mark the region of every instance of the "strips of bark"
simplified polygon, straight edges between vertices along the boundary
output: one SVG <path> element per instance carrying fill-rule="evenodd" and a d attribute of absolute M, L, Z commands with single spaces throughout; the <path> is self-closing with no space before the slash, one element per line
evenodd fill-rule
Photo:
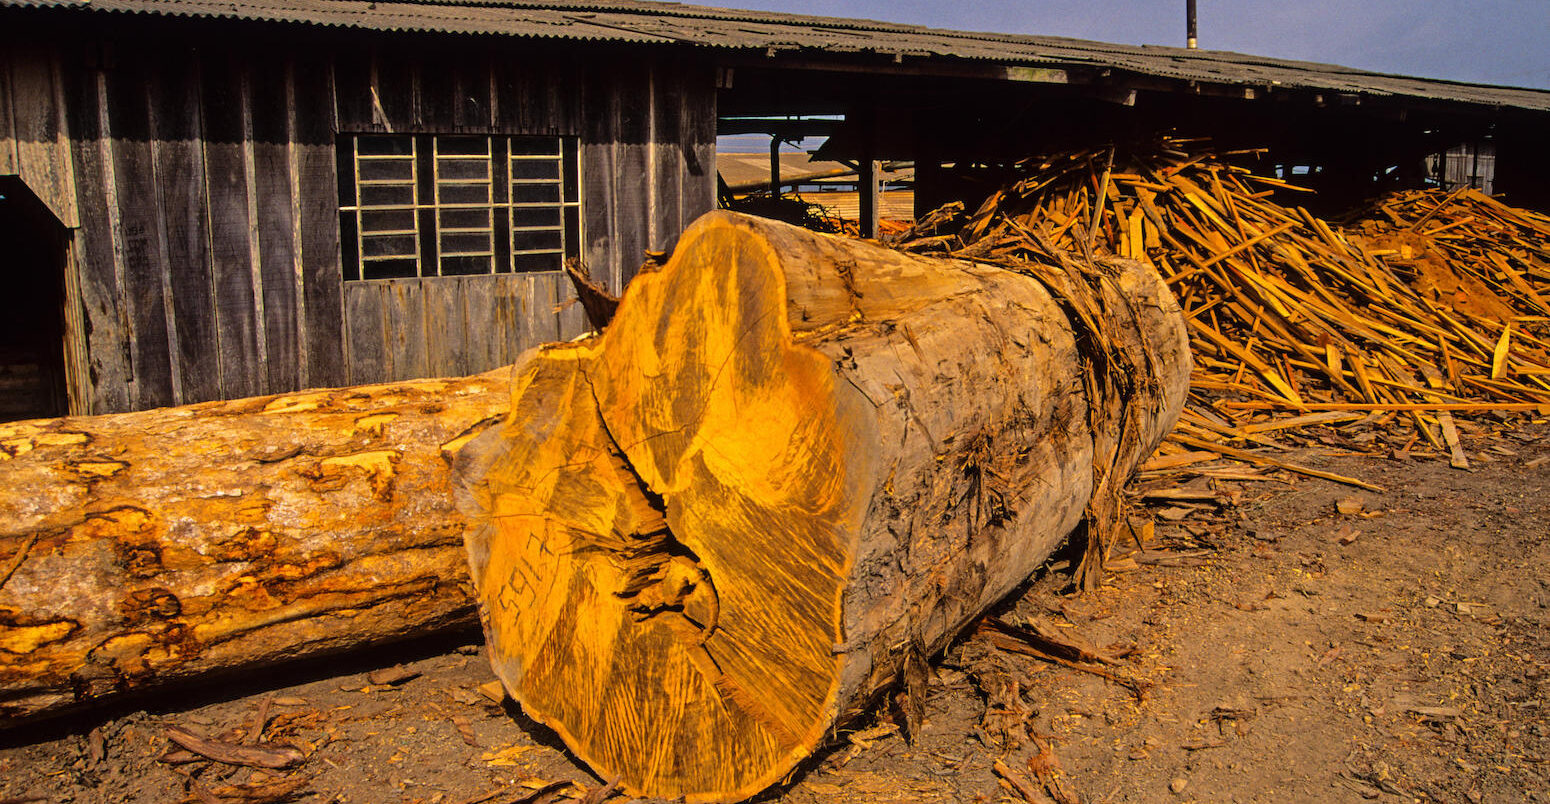
<path fill-rule="evenodd" d="M 300 750 L 289 746 L 261 746 L 241 745 L 202 737 L 180 727 L 172 726 L 166 729 L 166 736 L 173 742 L 189 751 L 224 764 L 271 769 L 285 769 L 299 764 L 306 758 Z"/>

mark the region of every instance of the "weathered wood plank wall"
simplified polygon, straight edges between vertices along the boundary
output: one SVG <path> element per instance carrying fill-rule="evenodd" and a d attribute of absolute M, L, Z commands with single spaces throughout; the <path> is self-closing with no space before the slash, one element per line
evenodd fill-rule
<path fill-rule="evenodd" d="M 0 115 L 0 175 L 19 175 L 64 226 L 73 227 L 79 224 L 66 123 L 66 104 L 60 79 L 61 63 L 58 53 L 43 45 L 6 42 L 7 46 L 0 50 L 0 96 L 6 101 Z"/>
<path fill-rule="evenodd" d="M 708 66 L 687 67 L 669 64 L 634 65 L 619 60 L 598 64 L 586 75 L 583 83 L 587 112 L 582 140 L 583 175 L 589 194 L 586 208 L 587 258 L 595 276 L 616 292 L 636 274 L 644 251 L 667 251 L 687 223 L 715 206 L 715 148 L 716 126 L 713 78 Z"/>
<path fill-rule="evenodd" d="M 331 385 L 474 373 L 509 362 L 530 345 L 579 335 L 586 326 L 569 284 L 557 272 L 345 282 L 340 262 L 336 138 L 342 132 L 553 134 L 580 138 L 584 255 L 595 275 L 616 292 L 637 270 L 646 251 L 667 249 L 684 223 L 713 206 L 715 95 L 710 64 L 656 50 L 401 34 L 389 35 L 152 20 L 119 22 L 112 33 L 88 27 L 24 32 L 38 47 L 6 49 L 0 81 L 0 173 L 22 174 L 75 230 L 75 284 L 88 381 L 71 402 L 76 412 L 110 412 Z M 22 105 L 23 97 L 54 99 L 37 110 Z"/>

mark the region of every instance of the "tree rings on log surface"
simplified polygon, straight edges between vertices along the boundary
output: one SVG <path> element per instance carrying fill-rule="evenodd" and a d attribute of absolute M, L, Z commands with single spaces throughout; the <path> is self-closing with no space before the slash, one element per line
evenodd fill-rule
<path fill-rule="evenodd" d="M 636 795 L 716 801 L 745 799 L 777 781 L 822 743 L 826 733 L 887 685 L 904 663 L 938 650 L 970 620 L 1025 579 L 1082 518 L 1092 487 L 1094 444 L 1076 338 L 1065 313 L 1041 280 L 1002 267 L 905 255 L 865 242 L 819 235 L 763 219 L 715 211 L 687 229 L 667 264 L 632 281 L 607 332 L 588 340 L 534 349 L 515 367 L 510 417 L 466 446 L 458 458 L 470 560 L 497 675 L 530 715 L 550 727 L 592 768 Z M 1136 342 L 1164 344 L 1154 395 L 1142 398 L 1149 444 L 1167 432 L 1183 401 L 1189 359 L 1176 303 L 1150 269 L 1129 262 L 1114 271 L 1136 293 L 1118 326 L 1147 331 Z"/>

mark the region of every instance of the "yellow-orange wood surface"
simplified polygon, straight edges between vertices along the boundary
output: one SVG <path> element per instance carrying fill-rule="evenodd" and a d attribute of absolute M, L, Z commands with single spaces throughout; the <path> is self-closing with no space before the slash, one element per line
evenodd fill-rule
<path fill-rule="evenodd" d="M 452 500 L 450 454 L 506 411 L 509 369 L 478 376 L 307 392 L 122 414 L 0 424 L 0 726 L 106 697 L 424 633 L 475 620 L 462 541 L 464 523 Z"/>
<path fill-rule="evenodd" d="M 909 663 L 936 651 L 966 623 L 1024 579 L 1087 514 L 1097 465 L 1124 439 L 1148 449 L 1170 428 L 1183 402 L 1189 361 L 1178 307 L 1154 271 L 1129 261 L 1105 262 L 1080 300 L 1056 298 L 1065 275 L 905 255 L 865 242 L 817 235 L 767 220 L 721 212 L 705 215 L 684 233 L 666 266 L 636 278 L 601 337 L 539 349 L 516 367 L 510 417 L 462 449 L 459 472 L 471 516 L 468 549 L 496 671 L 530 715 L 554 728 L 597 772 L 635 794 L 709 801 L 744 799 L 778 780 Z M 1127 353 L 1136 391 L 1124 401 L 1141 415 L 1122 416 L 1111 399 L 1090 406 L 1090 366 L 1076 333 L 1097 323 L 1106 347 Z M 1096 319 L 1073 325 L 1072 309 Z"/>

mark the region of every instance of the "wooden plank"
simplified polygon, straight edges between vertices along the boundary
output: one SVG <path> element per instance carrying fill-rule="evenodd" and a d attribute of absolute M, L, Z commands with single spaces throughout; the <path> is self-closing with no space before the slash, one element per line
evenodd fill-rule
<path fill-rule="evenodd" d="M 162 264 L 172 317 L 174 378 L 178 384 L 174 396 L 181 404 L 221 399 L 219 350 L 206 204 L 205 172 L 200 115 L 200 64 L 191 52 L 179 50 L 162 59 L 150 89 L 152 96 L 152 127 L 158 201 L 163 208 L 164 240 L 167 249 Z"/>
<path fill-rule="evenodd" d="M 342 269 L 340 264 L 338 192 L 335 144 L 334 140 L 332 62 L 326 54 L 314 59 L 297 59 L 294 92 L 296 103 L 293 160 L 299 195 L 303 332 L 306 360 L 304 381 L 312 387 L 342 384 L 345 380 Z"/>
<path fill-rule="evenodd" d="M 256 302 L 253 230 L 249 209 L 246 130 L 243 108 L 246 86 L 243 65 L 249 55 L 212 52 L 203 65 L 201 105 L 206 175 L 209 252 L 220 375 L 220 397 L 231 399 L 262 394 L 267 386 L 259 346 L 261 312 Z"/>
<path fill-rule="evenodd" d="M 151 78 L 144 69 L 145 60 L 126 58 L 120 69 L 108 74 L 109 127 L 113 133 L 113 162 L 121 240 L 124 301 L 128 308 L 131 337 L 131 408 L 142 409 L 174 404 L 175 397 L 169 315 L 166 293 L 163 284 L 166 262 L 163 240 L 162 204 L 147 201 L 158 197 L 153 154 L 149 89 Z"/>
<path fill-rule="evenodd" d="M 464 277 L 437 277 L 420 280 L 419 285 L 424 307 L 427 360 L 429 375 L 439 377 L 469 375 L 466 342 L 468 337 L 464 309 L 465 296 L 467 284 Z M 472 277 L 479 280 L 487 277 Z"/>
<path fill-rule="evenodd" d="M 555 305 L 558 336 L 559 340 L 569 340 L 594 329 L 586 317 L 584 309 L 577 299 L 574 286 L 564 274 L 555 274 L 556 280 L 554 284 L 556 295 Z"/>
<path fill-rule="evenodd" d="M 107 79 L 104 71 L 71 70 L 67 80 L 78 204 L 81 227 L 75 232 L 74 253 L 79 304 L 82 316 L 82 338 L 90 387 L 83 398 L 71 397 L 72 413 L 78 405 L 81 413 L 106 413 L 130 411 L 131 333 L 119 266 L 122 251 L 114 247 L 119 225 L 111 133 L 107 126 Z"/>
<path fill-rule="evenodd" d="M 61 69 L 57 53 L 51 50 L 27 47 L 14 49 L 11 54 L 10 86 L 14 134 L 16 172 L 63 225 L 74 228 L 79 225 L 70 146 L 66 124 Z"/>
<path fill-rule="evenodd" d="M 16 58 L 16 51 L 9 51 L 0 57 L 0 175 L 17 175 L 18 165 L 16 136 L 12 107 L 13 91 L 11 77 L 11 61 Z"/>
<path fill-rule="evenodd" d="M 247 106 L 253 179 L 250 190 L 259 255 L 259 277 L 266 383 L 270 394 L 301 388 L 301 365 L 298 338 L 298 299 L 294 270 L 299 258 L 293 215 L 293 186 L 290 173 L 287 75 L 280 59 L 257 61 L 248 72 L 248 93 L 239 100 Z"/>
<path fill-rule="evenodd" d="M 463 311 L 465 323 L 464 351 L 465 363 L 463 373 L 470 374 L 482 372 L 503 364 L 501 340 L 503 334 L 499 327 L 498 309 L 500 296 L 511 280 L 510 273 L 463 278 Z"/>
<path fill-rule="evenodd" d="M 530 274 L 513 275 L 517 281 L 515 285 L 517 300 L 515 337 L 513 350 L 516 356 L 548 340 L 541 327 L 538 317 L 535 313 L 535 276 Z"/>
<path fill-rule="evenodd" d="M 623 286 L 625 270 L 615 245 L 620 201 L 621 145 L 616 135 L 620 129 L 621 99 L 605 68 L 596 68 L 586 71 L 582 85 L 586 114 L 584 118 L 580 144 L 583 227 L 583 257 L 593 277 L 612 293 L 618 294 Z"/>
<path fill-rule="evenodd" d="M 416 92 L 419 102 L 414 130 L 423 132 L 444 134 L 456 130 L 454 124 L 454 96 L 458 89 L 458 80 L 455 74 L 454 53 L 442 48 L 426 48 L 416 52 L 417 58 L 413 59 Z"/>
<path fill-rule="evenodd" d="M 558 47 L 547 52 L 533 54 L 533 72 L 543 80 L 544 105 L 541 132 L 572 136 L 580 133 L 583 125 L 584 108 L 582 95 L 577 89 L 582 86 L 584 72 L 590 65 L 590 60 L 573 48 Z M 638 69 L 638 62 L 632 62 L 630 68 Z"/>
<path fill-rule="evenodd" d="M 387 334 L 384 312 L 388 286 L 380 282 L 351 282 L 345 288 L 347 336 L 349 340 L 350 361 L 348 383 L 353 385 L 387 382 L 390 378 L 390 369 L 387 352 Z"/>
<path fill-rule="evenodd" d="M 613 136 L 621 143 L 618 156 L 618 173 L 612 178 L 616 182 L 615 201 L 617 206 L 612 245 L 616 262 L 615 287 L 621 288 L 635 275 L 644 259 L 644 252 L 653 245 L 647 241 L 649 233 L 648 194 L 651 186 L 631 177 L 650 176 L 651 131 L 650 127 L 651 113 L 649 76 L 643 76 L 638 69 L 632 74 L 642 79 L 633 86 L 615 76 L 613 90 L 619 97 L 619 115 Z M 628 71 L 620 70 L 618 75 L 629 75 Z"/>
<path fill-rule="evenodd" d="M 75 239 L 76 229 L 65 243 L 63 298 L 63 317 L 64 363 L 66 404 L 64 412 L 69 415 L 89 415 L 91 411 L 91 379 L 88 354 L 84 334 L 87 330 L 81 298 L 78 247 Z"/>
<path fill-rule="evenodd" d="M 710 65 L 697 63 L 686 66 L 680 75 L 682 98 L 679 108 L 682 116 L 679 147 L 686 157 L 683 164 L 685 172 L 680 188 L 680 218 L 684 226 L 716 207 L 716 104 L 713 69 Z"/>
<path fill-rule="evenodd" d="M 525 316 L 524 296 L 528 284 L 524 276 L 507 274 L 499 276 L 493 296 L 493 322 L 490 341 L 495 350 L 491 367 L 513 364 L 523 350 L 521 323 Z"/>
<path fill-rule="evenodd" d="M 492 132 L 494 91 L 493 72 L 493 55 L 489 50 L 480 49 L 471 52 L 465 47 L 455 59 L 455 86 L 453 94 L 452 123 L 454 130 L 472 132 Z"/>
<path fill-rule="evenodd" d="M 396 380 L 430 377 L 423 298 L 420 288 L 420 279 L 382 281 L 385 288 L 383 305 L 388 365 L 391 379 Z"/>
<path fill-rule="evenodd" d="M 561 340 L 569 339 L 592 329 L 584 310 L 577 300 L 574 287 L 567 277 L 559 273 L 554 284 L 557 334 Z M 581 238 L 579 252 L 583 260 L 590 267 L 593 261 L 588 239 L 587 202 L 588 183 L 604 177 L 614 178 L 610 172 L 589 172 L 585 163 L 586 155 L 578 151 L 577 160 L 582 196 L 582 231 L 576 235 Z M 647 199 L 660 193 L 660 184 L 649 170 L 643 174 L 635 174 L 645 178 L 644 186 Z M 642 122 L 646 131 L 651 131 L 651 120 L 655 115 L 655 104 L 647 97 L 645 107 L 646 120 Z M 593 275 L 612 278 L 614 287 L 622 287 L 622 280 L 617 271 L 610 269 Z M 655 85 L 648 71 L 645 79 L 648 90 Z M 649 142 L 642 147 L 651 148 Z M 636 186 L 641 186 L 641 182 L 637 180 Z"/>
<path fill-rule="evenodd" d="M 555 306 L 559 296 L 559 284 L 563 276 L 556 272 L 542 272 L 529 275 L 532 285 L 531 297 L 524 333 L 526 339 L 530 339 L 532 345 L 553 342 L 561 339 L 560 322 L 559 316 L 555 312 Z"/>
<path fill-rule="evenodd" d="M 239 90 L 235 96 L 241 128 L 241 149 L 245 215 L 248 223 L 245 237 L 248 247 L 249 280 L 251 287 L 252 312 L 256 365 L 250 367 L 254 387 L 261 393 L 269 393 L 269 385 L 267 316 L 264 304 L 263 254 L 259 229 L 259 202 L 257 190 L 258 175 L 252 114 L 252 86 L 250 76 L 251 56 L 239 69 Z"/>
<path fill-rule="evenodd" d="M 524 66 L 520 60 L 509 58 L 496 58 L 491 66 L 492 98 L 492 126 L 498 130 L 514 134 L 529 133 L 524 123 L 523 115 L 529 111 L 526 86 L 528 80 Z"/>
<path fill-rule="evenodd" d="M 649 149 L 647 154 L 650 183 L 647 205 L 647 248 L 653 251 L 669 251 L 682 229 L 680 202 L 682 186 L 683 160 L 679 146 L 681 137 L 681 122 L 677 107 L 681 99 L 677 71 L 659 66 L 647 73 L 649 103 L 648 113 Z"/>
<path fill-rule="evenodd" d="M 616 224 L 616 174 L 619 144 L 608 140 L 584 141 L 580 145 L 582 208 L 582 258 L 594 278 L 616 295 L 621 291 L 618 262 L 611 246 Z"/>
<path fill-rule="evenodd" d="M 403 58 L 400 53 L 374 49 L 372 61 L 372 97 L 375 127 L 380 130 L 390 132 L 415 131 L 420 121 L 417 81 L 417 69 L 414 60 Z"/>
<path fill-rule="evenodd" d="M 354 47 L 342 47 L 336 51 L 334 73 L 335 78 L 334 109 L 340 132 L 352 133 L 371 131 L 377 129 L 377 117 L 374 112 L 372 74 L 372 58 L 370 52 L 364 48 Z"/>

